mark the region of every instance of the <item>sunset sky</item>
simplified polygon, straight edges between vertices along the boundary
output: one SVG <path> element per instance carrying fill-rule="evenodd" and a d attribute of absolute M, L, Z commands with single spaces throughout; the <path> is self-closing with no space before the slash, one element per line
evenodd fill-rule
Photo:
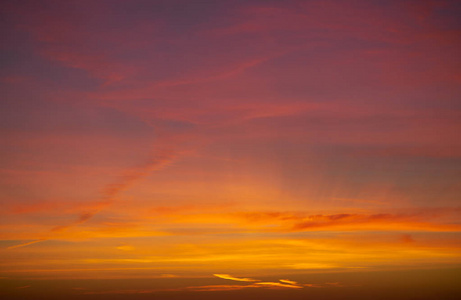
<path fill-rule="evenodd" d="M 376 283 L 396 286 L 397 277 L 401 288 L 431 282 L 429 290 L 452 293 L 453 279 L 461 275 L 461 2 L 457 0 L 130 0 L 7 0 L 1 2 L 0 131 L 0 292 L 12 298 L 65 295 L 94 299 L 116 296 L 163 299 L 212 299 L 216 293 L 234 298 L 273 297 L 292 299 L 306 295 L 335 298 L 342 290 L 372 296 Z"/>

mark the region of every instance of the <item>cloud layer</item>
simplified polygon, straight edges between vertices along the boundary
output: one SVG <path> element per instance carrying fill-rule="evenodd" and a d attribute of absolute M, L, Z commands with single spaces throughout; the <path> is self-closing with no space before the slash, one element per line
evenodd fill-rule
<path fill-rule="evenodd" d="M 455 1 L 347 1 L 327 0 L 172 1 L 120 0 L 83 1 L 25 0 L 1 2 L 2 31 L 0 89 L 4 98 L 0 104 L 2 145 L 0 152 L 0 247 L 2 276 L 58 277 L 139 276 L 170 274 L 177 276 L 214 276 L 229 280 L 228 285 L 197 284 L 195 289 L 238 289 L 231 281 L 240 281 L 241 288 L 315 288 L 315 283 L 301 284 L 289 279 L 262 281 L 263 275 L 318 270 L 350 270 L 459 265 L 460 197 L 461 130 L 460 7 Z M 235 277 L 227 274 L 249 274 L 250 278 Z"/>

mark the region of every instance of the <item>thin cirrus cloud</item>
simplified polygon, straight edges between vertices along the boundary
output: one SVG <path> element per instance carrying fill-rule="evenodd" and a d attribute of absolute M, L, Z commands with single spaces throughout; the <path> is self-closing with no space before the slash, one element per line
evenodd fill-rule
<path fill-rule="evenodd" d="M 219 278 L 231 280 L 238 281 L 251 282 L 260 281 L 258 280 L 257 280 L 249 278 L 240 278 L 236 277 L 226 274 L 212 274 L 215 276 Z"/>
<path fill-rule="evenodd" d="M 45 239 L 40 239 L 36 240 L 24 243 L 11 246 L 7 247 L 7 249 L 11 249 L 23 247 L 27 246 L 40 242 L 45 241 Z"/>
<path fill-rule="evenodd" d="M 459 217 L 459 208 L 437 208 L 430 210 L 416 210 L 412 213 L 371 213 L 367 214 L 361 213 L 342 213 L 326 215 L 322 214 L 309 215 L 304 212 L 279 212 L 275 211 L 263 212 L 235 212 L 228 214 L 185 214 L 181 219 L 185 222 L 196 223 L 219 222 L 244 226 L 248 226 L 253 230 L 265 230 L 294 232 L 299 231 L 334 231 L 339 229 L 349 231 L 374 230 L 395 230 L 400 231 L 409 230 L 413 230 L 449 232 L 457 232 L 461 230 L 461 226 L 455 222 Z"/>
<path fill-rule="evenodd" d="M 294 281 L 286 279 L 280 279 L 279 281 L 283 283 L 291 284 L 294 285 L 299 284 L 295 281 Z"/>
<path fill-rule="evenodd" d="M 277 282 L 259 282 L 255 284 L 258 284 L 263 286 L 276 287 L 285 288 L 289 288 L 300 289 L 304 287 L 292 284 L 288 284 Z"/>
<path fill-rule="evenodd" d="M 300 284 L 295 281 L 284 279 L 280 279 L 279 282 L 263 281 L 255 279 L 247 278 L 239 278 L 226 274 L 215 274 L 213 275 L 219 278 L 226 279 L 237 281 L 254 282 L 254 284 L 247 285 L 245 286 L 241 286 L 242 288 L 246 287 L 259 288 L 257 287 L 280 288 L 297 289 L 301 289 L 305 287 L 325 287 L 331 284 L 322 285 L 324 284 Z"/>
<path fill-rule="evenodd" d="M 103 195 L 101 201 L 96 202 L 96 209 L 91 212 L 87 212 L 81 213 L 77 220 L 69 224 L 56 226 L 50 229 L 50 232 L 44 234 L 52 237 L 54 233 L 64 231 L 72 227 L 85 223 L 94 217 L 98 213 L 105 208 L 113 204 L 119 194 L 144 177 L 148 175 L 155 170 L 158 170 L 170 164 L 177 155 L 173 152 L 168 150 L 166 151 L 158 151 L 151 157 L 150 161 L 139 167 L 133 168 L 126 170 L 124 175 L 116 183 L 112 183 L 105 187 L 102 192 Z M 10 249 L 27 246 L 50 239 L 49 237 L 8 247 Z"/>

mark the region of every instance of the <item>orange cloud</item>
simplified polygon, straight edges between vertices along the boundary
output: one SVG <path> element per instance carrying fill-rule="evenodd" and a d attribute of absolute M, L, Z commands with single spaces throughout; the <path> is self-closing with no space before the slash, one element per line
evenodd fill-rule
<path fill-rule="evenodd" d="M 300 284 L 295 281 L 290 280 L 286 279 L 280 279 L 279 282 L 262 281 L 254 279 L 248 278 L 237 278 L 227 274 L 212 274 L 215 276 L 220 278 L 238 281 L 256 282 L 249 285 L 241 286 L 236 287 L 243 288 L 256 288 L 260 287 L 279 288 L 288 288 L 301 289 L 304 287 L 320 287 L 329 286 L 329 284 L 322 285 L 320 284 Z M 234 285 L 230 287 L 235 287 Z"/>
<path fill-rule="evenodd" d="M 430 222 L 431 213 L 427 212 L 423 214 L 390 214 L 386 213 L 372 214 L 344 214 L 322 215 L 315 215 L 309 216 L 292 225 L 290 230 L 297 231 L 314 230 L 331 229 L 354 230 L 363 229 L 361 230 L 376 229 L 398 230 L 407 229 L 437 231 L 461 231 L 461 224 L 446 224 L 435 222 Z"/>
<path fill-rule="evenodd" d="M 435 208 L 431 209 L 416 210 L 412 213 L 372 213 L 368 214 L 360 213 L 348 213 L 326 214 L 308 215 L 302 212 L 240 212 L 229 214 L 229 216 L 243 220 L 245 224 L 263 225 L 268 224 L 279 225 L 273 230 L 290 231 L 304 231 L 319 230 L 323 231 L 334 230 L 356 231 L 359 230 L 374 230 L 378 229 L 387 230 L 411 230 L 442 231 L 461 231 L 461 225 L 453 221 L 460 216 L 461 210 L 458 208 Z"/>
<path fill-rule="evenodd" d="M 30 288 L 31 286 L 32 285 L 27 285 L 25 286 L 18 287 L 15 289 L 19 289 Z"/>
<path fill-rule="evenodd" d="M 107 185 L 102 192 L 103 195 L 102 200 L 97 202 L 93 211 L 81 213 L 77 220 L 66 225 L 61 225 L 53 227 L 50 231 L 50 233 L 62 232 L 70 228 L 87 222 L 103 209 L 113 204 L 119 194 L 129 188 L 136 182 L 151 173 L 152 171 L 159 170 L 168 165 L 177 157 L 177 153 L 170 150 L 157 150 L 148 162 L 140 166 L 126 170 L 125 172 L 117 182 Z M 42 238 L 38 240 L 30 242 L 9 247 L 8 249 L 27 246 L 36 243 L 52 238 L 50 237 L 47 238 Z"/>
<path fill-rule="evenodd" d="M 70 227 L 78 225 L 84 223 L 93 217 L 96 213 L 97 212 L 91 212 L 93 213 L 87 212 L 86 213 L 82 213 L 77 220 L 72 223 L 67 225 L 63 225 L 57 226 L 51 229 L 51 232 L 58 232 L 63 231 Z"/>
<path fill-rule="evenodd" d="M 115 196 L 117 196 L 120 192 L 124 191 L 132 185 L 137 181 L 146 176 L 151 172 L 155 170 L 159 170 L 172 163 L 173 160 L 177 157 L 177 153 L 171 150 L 159 150 L 161 151 L 156 151 L 149 161 L 142 165 L 128 170 L 121 177 L 119 181 L 108 185 L 103 189 L 103 197 L 109 200 L 109 201 L 113 201 Z"/>
<path fill-rule="evenodd" d="M 25 243 L 24 243 L 17 245 L 11 246 L 5 249 L 11 249 L 23 247 L 35 244 L 36 243 L 42 242 L 46 240 L 47 239 L 40 239 L 38 240 L 33 241 Z"/>
<path fill-rule="evenodd" d="M 116 247 L 116 249 L 124 251 L 131 251 L 135 250 L 135 247 L 132 246 L 124 243 Z"/>
<path fill-rule="evenodd" d="M 258 280 L 257 280 L 249 278 L 240 278 L 234 277 L 230 275 L 226 274 L 212 274 L 215 276 L 219 278 L 231 280 L 238 281 L 251 282 L 260 281 Z"/>
<path fill-rule="evenodd" d="M 284 279 L 280 279 L 279 281 L 283 283 L 292 284 L 292 285 L 296 285 L 299 284 L 295 281 Z"/>
<path fill-rule="evenodd" d="M 45 239 L 40 239 L 36 240 L 20 244 L 8 247 L 7 248 L 7 249 L 11 249 L 27 246 L 37 243 L 47 240 Z"/>

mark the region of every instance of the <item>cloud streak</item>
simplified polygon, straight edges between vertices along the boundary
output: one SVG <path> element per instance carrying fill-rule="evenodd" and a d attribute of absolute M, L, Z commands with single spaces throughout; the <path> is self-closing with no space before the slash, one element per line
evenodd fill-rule
<path fill-rule="evenodd" d="M 244 212 L 231 214 L 231 216 L 244 220 L 247 224 L 261 225 L 270 224 L 279 225 L 277 230 L 294 232 L 299 231 L 321 231 L 340 230 L 349 231 L 372 230 L 415 230 L 449 232 L 454 232 L 461 231 L 461 224 L 456 222 L 461 213 L 459 208 L 438 208 L 433 209 L 417 209 L 412 213 L 407 212 L 403 213 L 353 213 L 321 214 L 311 215 L 301 212 L 292 213 L 288 212 Z"/>
<path fill-rule="evenodd" d="M 283 279 L 278 280 L 283 283 L 295 285 L 299 284 L 295 281 L 284 279 Z"/>
<path fill-rule="evenodd" d="M 228 274 L 212 274 L 215 276 L 219 278 L 231 280 L 236 281 L 253 282 L 258 281 L 260 281 L 255 279 L 249 278 L 240 278 L 232 276 Z"/>
<path fill-rule="evenodd" d="M 369 214 L 350 214 L 314 215 L 306 217 L 292 225 L 289 230 L 296 231 L 323 230 L 323 229 L 330 230 L 338 229 L 347 230 L 372 230 L 376 229 L 393 230 L 407 230 L 412 229 L 416 230 L 443 231 L 461 231 L 461 224 L 448 224 L 440 223 L 435 220 L 431 222 L 427 219 L 431 218 L 436 219 L 430 211 L 420 214 L 391 214 L 387 213 Z"/>
<path fill-rule="evenodd" d="M 36 243 L 37 243 L 47 240 L 45 239 L 39 239 L 37 240 L 36 240 L 24 243 L 11 246 L 10 246 L 5 249 L 13 249 L 27 246 L 32 245 Z"/>
<path fill-rule="evenodd" d="M 129 188 L 134 184 L 154 171 L 160 170 L 173 162 L 177 158 L 178 153 L 172 150 L 157 150 L 145 164 L 126 170 L 119 180 L 106 186 L 102 191 L 102 198 L 98 200 L 93 211 L 81 213 L 77 219 L 69 224 L 56 226 L 51 229 L 46 238 L 41 238 L 37 240 L 21 244 L 8 247 L 7 249 L 13 249 L 30 245 L 51 239 L 52 239 L 53 234 L 65 231 L 70 228 L 86 223 L 102 210 L 113 204 L 121 193 Z"/>
<path fill-rule="evenodd" d="M 302 284 L 292 280 L 284 279 L 280 279 L 279 282 L 265 281 L 255 279 L 247 278 L 240 278 L 232 276 L 228 274 L 212 274 L 219 278 L 232 280 L 239 281 L 254 282 L 251 284 L 240 286 L 230 286 L 238 289 L 243 288 L 271 288 L 294 289 L 302 289 L 306 287 L 322 287 L 337 286 L 341 286 L 338 284 L 332 284 L 328 283 L 324 284 Z M 207 288 L 213 287 L 212 285 Z M 213 290 L 212 288 L 208 290 Z"/>
<path fill-rule="evenodd" d="M 277 282 L 259 282 L 255 284 L 257 284 L 265 286 L 281 288 L 288 288 L 301 289 L 304 287 L 297 285 L 292 284 L 288 284 Z"/>

